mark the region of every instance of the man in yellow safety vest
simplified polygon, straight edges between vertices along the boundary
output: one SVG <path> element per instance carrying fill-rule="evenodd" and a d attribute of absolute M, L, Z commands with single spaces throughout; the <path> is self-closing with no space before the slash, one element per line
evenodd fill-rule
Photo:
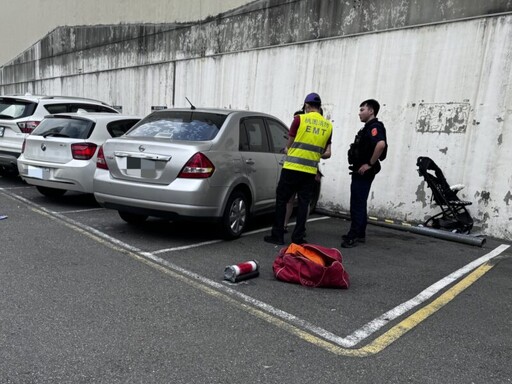
<path fill-rule="evenodd" d="M 326 159 L 331 156 L 332 123 L 323 117 L 321 113 L 321 100 L 319 94 L 311 93 L 305 97 L 305 113 L 295 116 L 289 131 L 289 137 L 287 145 L 287 154 L 280 177 L 276 192 L 276 210 L 271 235 L 264 237 L 264 241 L 280 245 L 284 245 L 284 223 L 287 203 L 293 194 L 297 192 L 298 200 L 296 223 L 291 239 L 293 243 L 302 244 L 306 242 L 305 236 L 306 230 L 305 224 L 307 219 L 309 206 L 315 184 L 315 179 L 318 169 L 318 164 L 321 158 Z"/>

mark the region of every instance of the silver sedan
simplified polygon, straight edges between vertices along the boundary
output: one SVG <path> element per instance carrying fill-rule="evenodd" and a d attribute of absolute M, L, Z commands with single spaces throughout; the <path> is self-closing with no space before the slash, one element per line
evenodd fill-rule
<path fill-rule="evenodd" d="M 142 120 L 124 136 L 106 141 L 98 153 L 97 167 L 94 177 L 94 194 L 97 201 L 104 207 L 118 210 L 122 219 L 129 223 L 142 223 L 149 215 L 173 219 L 196 219 L 221 223 L 225 238 L 237 238 L 247 225 L 248 216 L 272 211 L 275 206 L 275 192 L 281 169 L 289 130 L 280 120 L 270 115 L 256 112 L 218 109 L 182 109 L 157 110 Z"/>

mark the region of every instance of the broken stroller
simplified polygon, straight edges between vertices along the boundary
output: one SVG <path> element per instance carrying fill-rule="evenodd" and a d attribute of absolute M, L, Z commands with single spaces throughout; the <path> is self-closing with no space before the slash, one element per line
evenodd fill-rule
<path fill-rule="evenodd" d="M 464 186 L 449 186 L 440 168 L 436 165 L 434 161 L 427 157 L 418 157 L 417 162 L 419 176 L 424 178 L 432 192 L 432 198 L 442 211 L 426 220 L 422 225 L 438 229 L 444 229 L 456 233 L 469 234 L 473 226 L 473 220 L 466 208 L 473 202 L 460 200 L 456 194 Z"/>

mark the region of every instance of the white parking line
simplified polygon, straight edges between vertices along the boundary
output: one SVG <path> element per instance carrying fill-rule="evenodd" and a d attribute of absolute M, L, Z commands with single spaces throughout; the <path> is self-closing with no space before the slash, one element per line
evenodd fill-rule
<path fill-rule="evenodd" d="M 227 286 L 190 271 L 160 257 L 155 254 L 174 250 L 182 250 L 222 242 L 217 240 L 152 252 L 144 252 L 139 249 L 86 225 L 80 223 L 58 213 L 50 211 L 22 197 L 3 192 L 7 196 L 23 202 L 32 207 L 83 231 L 130 251 L 159 265 L 201 284 L 234 297 L 275 317 L 280 319 L 344 348 L 354 347 L 362 341 L 382 329 L 385 325 L 401 316 L 407 312 L 423 304 L 446 287 L 459 279 L 466 274 L 474 270 L 499 255 L 511 246 L 503 244 L 495 249 L 454 272 L 427 288 L 413 298 L 399 305 L 373 320 L 346 337 L 341 337 L 333 333 L 261 301 L 237 291 Z M 258 233 L 269 228 L 248 233 Z M 310 220 L 320 220 L 329 217 L 323 217 Z"/>
<path fill-rule="evenodd" d="M 176 251 L 194 248 L 212 244 L 223 242 L 223 240 L 211 240 L 213 241 L 208 241 L 199 243 L 182 246 L 164 249 L 163 249 L 156 251 L 150 252 L 153 254 L 158 254 Z"/>
<path fill-rule="evenodd" d="M 223 242 L 223 240 L 214 240 L 198 243 L 182 246 L 164 249 L 159 250 L 150 252 L 155 255 L 165 253 L 177 251 L 194 248 L 202 246 L 207 245 Z M 268 227 L 248 232 L 243 233 L 241 236 L 243 237 L 263 232 L 269 231 L 272 228 Z M 307 220 L 309 222 L 328 219 L 331 217 L 325 216 L 322 217 L 314 218 Z M 288 225 L 295 225 L 295 222 L 293 222 Z"/>
<path fill-rule="evenodd" d="M 101 207 L 99 208 L 82 209 L 78 210 L 60 211 L 54 211 L 55 213 L 64 214 L 70 214 L 87 212 L 103 210 L 107 210 L 105 208 Z"/>
<path fill-rule="evenodd" d="M 33 188 L 33 186 L 29 185 L 25 186 L 15 187 L 4 187 L 0 188 L 0 190 L 5 190 L 5 191 L 9 190 L 24 189 Z"/>
<path fill-rule="evenodd" d="M 410 300 L 399 305 L 368 323 L 345 338 L 344 341 L 346 347 L 353 347 L 383 327 L 390 322 L 396 319 L 407 312 L 421 305 L 438 293 L 443 289 L 456 281 L 468 273 L 474 270 L 488 261 L 496 257 L 509 248 L 509 245 L 502 244 L 489 253 L 477 259 L 435 283 Z"/>

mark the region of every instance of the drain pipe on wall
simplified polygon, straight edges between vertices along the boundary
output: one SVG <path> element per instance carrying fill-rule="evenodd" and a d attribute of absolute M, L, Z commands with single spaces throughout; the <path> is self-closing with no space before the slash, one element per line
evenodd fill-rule
<path fill-rule="evenodd" d="M 368 217 L 368 223 L 384 227 L 418 234 L 442 239 L 482 247 L 486 242 L 485 237 L 456 233 L 443 230 L 420 226 L 415 226 L 411 224 L 403 222 L 396 222 L 393 220 L 381 220 L 375 217 Z M 338 213 L 336 216 L 350 219 L 350 215 L 346 213 Z M 322 213 L 320 209 L 320 213 Z"/>

